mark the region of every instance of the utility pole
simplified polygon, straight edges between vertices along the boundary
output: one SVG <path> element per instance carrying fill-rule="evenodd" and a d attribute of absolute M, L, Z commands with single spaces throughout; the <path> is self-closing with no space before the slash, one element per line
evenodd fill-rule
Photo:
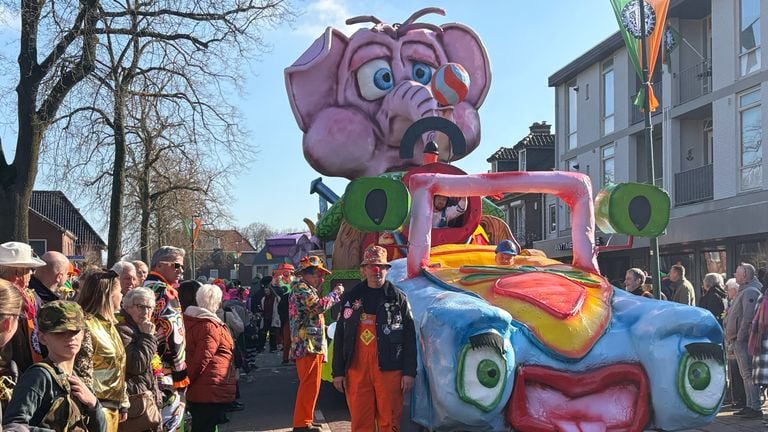
<path fill-rule="evenodd" d="M 654 153 L 652 133 L 652 126 L 650 106 L 650 96 L 651 88 L 648 64 L 647 48 L 645 2 L 641 0 L 638 2 L 640 11 L 641 54 L 642 68 L 642 80 L 645 87 L 644 110 L 644 136 L 645 144 L 648 150 L 651 183 L 655 185 L 655 180 L 656 176 L 655 172 Z M 653 298 L 660 299 L 661 291 L 660 287 L 659 256 L 658 237 L 651 237 L 649 250 L 650 260 L 650 271 L 653 281 Z"/>

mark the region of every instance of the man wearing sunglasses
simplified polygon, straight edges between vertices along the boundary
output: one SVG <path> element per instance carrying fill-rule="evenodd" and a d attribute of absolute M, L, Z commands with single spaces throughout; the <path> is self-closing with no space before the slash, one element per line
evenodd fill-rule
<path fill-rule="evenodd" d="M 367 248 L 360 266 L 365 279 L 341 298 L 341 307 L 334 336 L 333 365 L 333 384 L 338 391 L 345 393 L 351 416 L 352 430 L 366 432 L 378 430 L 387 431 L 399 430 L 404 396 L 412 388 L 416 374 L 416 334 L 410 307 L 405 294 L 385 278 L 390 267 L 387 258 L 387 251 L 380 246 L 372 245 Z"/>
<path fill-rule="evenodd" d="M 185 357 L 186 343 L 180 304 L 176 288 L 183 274 L 185 253 L 184 249 L 164 245 L 152 254 L 149 274 L 144 282 L 144 287 L 155 292 L 156 304 L 153 313 L 153 322 L 156 328 L 155 336 L 157 341 L 158 351 L 162 364 L 163 375 L 157 379 L 165 398 L 162 405 L 163 430 L 174 431 L 179 429 L 183 420 L 185 404 L 184 394 L 189 382 Z"/>

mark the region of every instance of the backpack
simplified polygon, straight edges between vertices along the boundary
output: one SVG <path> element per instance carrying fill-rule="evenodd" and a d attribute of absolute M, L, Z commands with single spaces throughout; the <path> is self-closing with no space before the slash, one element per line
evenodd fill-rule
<path fill-rule="evenodd" d="M 88 417 L 84 415 L 81 409 L 80 403 L 72 397 L 70 385 L 66 375 L 58 373 L 51 363 L 44 361 L 31 366 L 41 368 L 47 371 L 51 376 L 55 384 L 62 390 L 64 394 L 54 398 L 48 411 L 39 425 L 41 427 L 63 432 L 86 432 Z"/>

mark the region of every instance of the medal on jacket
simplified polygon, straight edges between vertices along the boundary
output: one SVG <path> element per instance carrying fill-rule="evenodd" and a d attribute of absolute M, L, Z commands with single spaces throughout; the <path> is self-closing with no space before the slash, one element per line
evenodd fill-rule
<path fill-rule="evenodd" d="M 391 331 L 389 326 L 385 326 L 384 325 L 383 332 L 385 335 L 389 335 Z"/>
<path fill-rule="evenodd" d="M 391 307 L 392 307 L 390 303 L 385 303 L 384 306 L 385 310 L 387 314 L 387 323 L 388 325 L 392 323 L 391 311 Z"/>

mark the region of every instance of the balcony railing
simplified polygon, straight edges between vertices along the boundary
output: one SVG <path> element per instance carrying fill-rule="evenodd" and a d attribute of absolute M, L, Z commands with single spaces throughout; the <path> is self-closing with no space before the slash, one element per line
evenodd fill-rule
<path fill-rule="evenodd" d="M 676 106 L 685 103 L 711 92 L 712 90 L 712 65 L 710 59 L 706 59 L 701 62 L 690 67 L 683 69 L 673 77 L 674 83 L 678 90 L 678 100 Z"/>
<path fill-rule="evenodd" d="M 636 92 L 635 94 L 630 95 L 630 104 L 631 120 L 631 124 L 635 124 L 644 120 L 644 114 L 642 110 L 638 107 L 634 105 L 634 101 L 636 96 Z M 662 84 L 660 80 L 659 82 L 653 83 L 652 86 L 655 95 L 661 106 L 662 96 Z M 662 111 L 660 107 L 652 113 L 653 116 L 662 112 Z"/>
<path fill-rule="evenodd" d="M 710 164 L 675 174 L 675 199 L 676 205 L 684 205 L 713 199 L 713 165 Z"/>

